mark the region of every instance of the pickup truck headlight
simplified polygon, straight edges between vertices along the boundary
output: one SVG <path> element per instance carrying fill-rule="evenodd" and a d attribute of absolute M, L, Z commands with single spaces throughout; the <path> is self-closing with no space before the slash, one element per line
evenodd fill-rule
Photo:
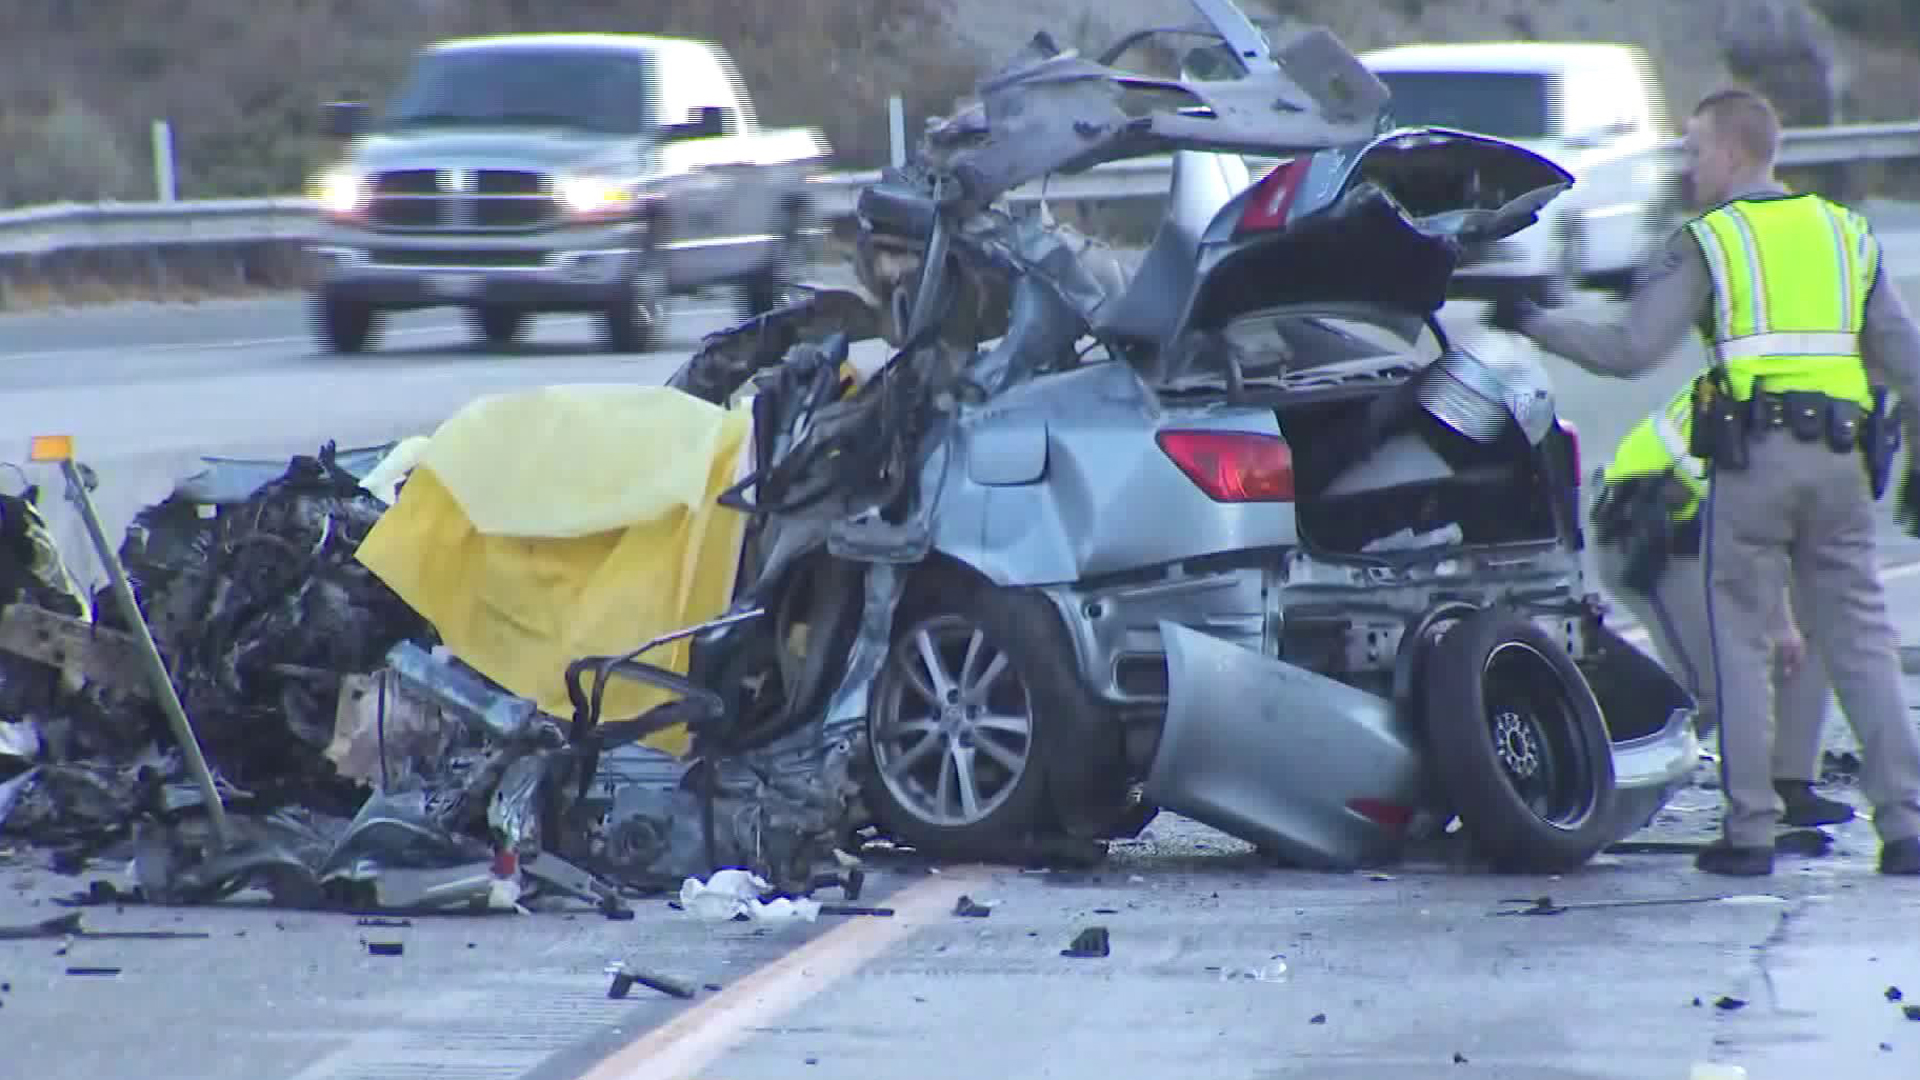
<path fill-rule="evenodd" d="M 311 184 L 311 193 L 323 213 L 335 217 L 354 217 L 365 209 L 368 193 L 365 177 L 351 170 L 331 170 L 316 177 Z"/>
<path fill-rule="evenodd" d="M 632 213 L 636 202 L 634 186 L 611 177 L 590 175 L 571 175 L 559 177 L 555 184 L 555 193 L 564 209 L 573 217 L 587 219 L 609 219 L 625 217 Z"/>

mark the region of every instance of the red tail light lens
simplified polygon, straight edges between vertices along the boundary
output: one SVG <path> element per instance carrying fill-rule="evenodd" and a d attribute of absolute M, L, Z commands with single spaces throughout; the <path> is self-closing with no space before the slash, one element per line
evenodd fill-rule
<path fill-rule="evenodd" d="M 1290 502 L 1294 496 L 1294 471 L 1290 448 L 1278 435 L 1239 432 L 1184 430 L 1161 432 L 1158 437 L 1160 447 L 1186 475 L 1214 501 L 1226 503 L 1268 502 Z"/>
<path fill-rule="evenodd" d="M 1292 203 L 1306 174 L 1309 159 L 1301 157 L 1277 165 L 1255 184 L 1240 217 L 1237 230 L 1240 234 L 1279 230 L 1285 226 Z"/>
<path fill-rule="evenodd" d="M 1572 474 L 1578 484 L 1582 476 L 1581 465 L 1580 437 L 1576 425 L 1561 417 L 1556 421 L 1561 430 L 1565 432 L 1569 442 L 1571 469 Z"/>

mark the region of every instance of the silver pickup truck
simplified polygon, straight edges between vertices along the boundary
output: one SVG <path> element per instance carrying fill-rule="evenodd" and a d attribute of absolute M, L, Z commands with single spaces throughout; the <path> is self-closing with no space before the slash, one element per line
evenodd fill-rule
<path fill-rule="evenodd" d="M 814 129 L 763 130 L 729 55 L 711 43 L 643 35 L 562 33 L 484 37 L 445 41 L 421 50 L 397 93 L 376 118 L 358 101 L 328 106 L 329 133 L 351 141 L 342 161 L 313 180 L 320 227 L 307 248 L 316 261 L 313 304 L 318 336 L 331 351 L 359 352 L 373 345 L 383 312 L 441 306 L 465 307 L 489 345 L 509 345 L 537 312 L 588 312 L 598 317 L 609 350 L 644 351 L 658 339 L 668 298 L 723 284 L 738 287 L 749 315 L 778 304 L 791 267 L 821 230 L 811 193 L 831 149 Z"/>

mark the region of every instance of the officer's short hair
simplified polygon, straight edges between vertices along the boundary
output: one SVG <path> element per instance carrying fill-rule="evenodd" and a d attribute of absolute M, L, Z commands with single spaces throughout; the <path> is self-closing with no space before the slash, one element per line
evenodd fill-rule
<path fill-rule="evenodd" d="M 1710 118 L 1715 132 L 1729 137 L 1756 162 L 1772 162 L 1776 156 L 1780 138 L 1781 127 L 1777 111 L 1764 96 L 1746 89 L 1730 88 L 1715 92 L 1702 99 L 1694 111 L 1695 115 Z"/>

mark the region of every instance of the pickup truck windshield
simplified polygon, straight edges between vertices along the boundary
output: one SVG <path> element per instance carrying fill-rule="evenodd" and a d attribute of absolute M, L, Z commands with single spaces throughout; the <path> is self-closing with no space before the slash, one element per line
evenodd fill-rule
<path fill-rule="evenodd" d="M 436 52 L 421 56 L 387 110 L 382 126 L 523 124 L 561 126 L 609 134 L 639 134 L 647 129 L 650 117 L 646 58 L 633 53 L 528 46 Z"/>
<path fill-rule="evenodd" d="M 1494 72 L 1375 72 L 1393 95 L 1388 107 L 1397 126 L 1439 126 L 1510 140 L 1540 139 L 1549 135 L 1549 79 L 1541 74 Z"/>

